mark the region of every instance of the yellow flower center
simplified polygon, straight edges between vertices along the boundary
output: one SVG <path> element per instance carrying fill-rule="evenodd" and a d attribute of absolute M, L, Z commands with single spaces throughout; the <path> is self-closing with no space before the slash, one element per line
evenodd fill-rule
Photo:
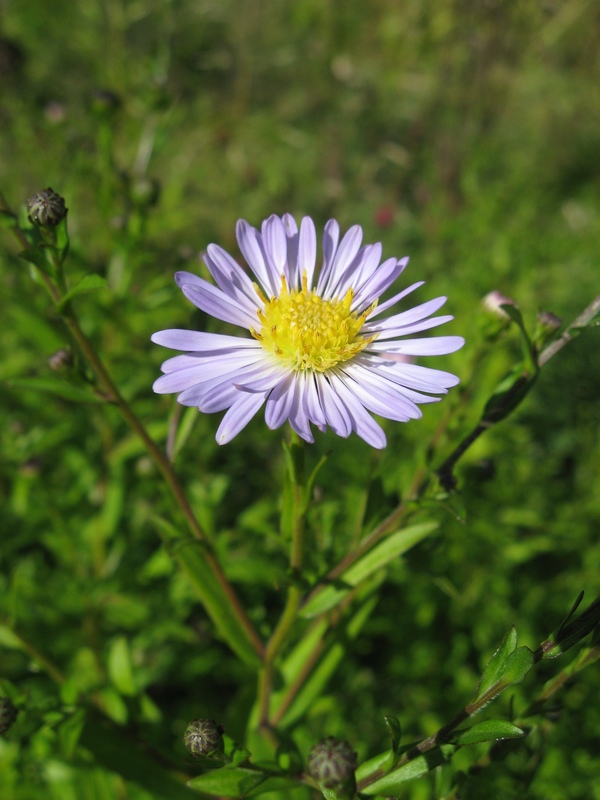
<path fill-rule="evenodd" d="M 303 276 L 302 289 L 289 290 L 283 276 L 280 297 L 274 297 L 267 301 L 263 296 L 265 311 L 257 313 L 262 326 L 260 331 L 251 330 L 251 334 L 258 340 L 266 351 L 271 352 L 295 370 L 325 372 L 340 363 L 350 360 L 373 340 L 376 336 L 360 337 L 360 330 L 375 304 L 359 315 L 350 310 L 354 294 L 351 288 L 342 299 L 324 299 L 314 290 L 308 290 L 305 276 Z"/>

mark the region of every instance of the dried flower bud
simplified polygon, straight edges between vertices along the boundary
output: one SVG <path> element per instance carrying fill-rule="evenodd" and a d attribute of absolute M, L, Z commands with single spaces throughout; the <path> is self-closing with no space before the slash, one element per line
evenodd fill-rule
<path fill-rule="evenodd" d="M 183 739 L 186 748 L 195 756 L 207 756 L 222 749 L 222 740 L 223 728 L 213 720 L 201 719 L 195 719 L 187 727 Z"/>
<path fill-rule="evenodd" d="M 30 197 L 27 203 L 27 209 L 29 218 L 32 223 L 40 227 L 55 227 L 66 217 L 67 211 L 64 199 L 50 188 L 48 188 Z"/>
<path fill-rule="evenodd" d="M 307 765 L 307 773 L 325 788 L 342 790 L 345 786 L 354 787 L 354 774 L 357 764 L 357 756 L 348 743 L 333 737 L 328 737 L 314 745 L 309 754 Z"/>
<path fill-rule="evenodd" d="M 534 334 L 534 342 L 538 351 L 544 348 L 550 341 L 554 339 L 557 332 L 560 328 L 562 324 L 562 320 L 557 316 L 551 312 L 539 312 L 537 316 L 537 322 Z"/>
<path fill-rule="evenodd" d="M 12 702 L 9 697 L 0 697 L 0 734 L 3 734 L 9 730 L 17 717 L 18 711 Z"/>
<path fill-rule="evenodd" d="M 562 319 L 551 312 L 540 312 L 537 316 L 537 321 L 540 327 L 543 327 L 547 331 L 553 333 L 557 331 L 562 326 Z"/>
<path fill-rule="evenodd" d="M 73 362 L 73 354 L 70 348 L 61 348 L 49 357 L 48 364 L 51 370 L 58 372 L 62 372 L 72 366 Z"/>

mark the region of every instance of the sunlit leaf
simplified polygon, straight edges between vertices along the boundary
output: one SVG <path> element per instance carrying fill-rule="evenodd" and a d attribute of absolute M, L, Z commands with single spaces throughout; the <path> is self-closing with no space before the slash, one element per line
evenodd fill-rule
<path fill-rule="evenodd" d="M 439 524 L 434 521 L 428 521 L 410 526 L 394 533 L 387 537 L 341 575 L 337 585 L 330 585 L 315 593 L 313 597 L 302 609 L 302 616 L 310 618 L 329 610 L 337 605 L 348 593 L 352 589 L 378 570 L 384 567 L 435 531 Z"/>
<path fill-rule="evenodd" d="M 506 739 L 518 738 L 525 735 L 523 730 L 515 725 L 504 720 L 488 720 L 483 722 L 478 723 L 467 729 L 458 731 L 452 736 L 452 743 L 460 745 L 470 745 L 483 742 Z"/>
<path fill-rule="evenodd" d="M 488 663 L 482 675 L 477 691 L 477 698 L 482 695 L 499 680 L 506 666 L 506 661 L 516 648 L 517 642 L 517 631 L 513 625 L 503 642 Z"/>
<path fill-rule="evenodd" d="M 413 759 L 401 767 L 391 772 L 365 788 L 361 788 L 361 793 L 370 796 L 392 797 L 398 794 L 405 782 L 420 777 L 449 759 L 455 750 L 454 745 L 443 745 L 429 751 L 424 754 Z"/>

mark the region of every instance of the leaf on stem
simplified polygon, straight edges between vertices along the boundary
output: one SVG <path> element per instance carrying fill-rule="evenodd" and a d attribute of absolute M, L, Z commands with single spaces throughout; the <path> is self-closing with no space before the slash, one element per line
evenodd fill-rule
<path fill-rule="evenodd" d="M 404 787 L 402 786 L 405 782 L 419 777 L 449 760 L 456 748 L 452 745 L 441 745 L 415 758 L 366 787 L 360 789 L 361 795 L 373 796 L 392 797 L 398 794 Z"/>
<path fill-rule="evenodd" d="M 66 294 L 62 296 L 60 300 L 55 307 L 56 312 L 60 314 L 68 303 L 76 296 L 96 290 L 108 287 L 106 279 L 97 274 L 87 274 L 72 288 Z"/>
<path fill-rule="evenodd" d="M 434 521 L 428 521 L 407 527 L 388 536 L 345 571 L 335 585 L 330 585 L 315 593 L 302 609 L 301 616 L 309 619 L 336 607 L 348 593 L 378 570 L 384 567 L 431 534 L 437 529 L 438 523 Z"/>
<path fill-rule="evenodd" d="M 6 382 L 8 385 L 17 389 L 28 389 L 37 392 L 46 392 L 55 395 L 64 399 L 80 403 L 102 404 L 101 403 L 107 402 L 89 389 L 76 386 L 58 378 L 33 378 L 12 378 Z"/>
<path fill-rule="evenodd" d="M 247 630 L 242 625 L 231 604 L 231 599 L 222 584 L 218 581 L 204 556 L 204 545 L 196 541 L 187 538 L 174 543 L 173 554 L 184 573 L 188 575 L 199 597 L 218 630 L 228 644 L 244 663 L 254 666 L 259 662 L 256 650 Z"/>
<path fill-rule="evenodd" d="M 19 257 L 35 266 L 43 273 L 52 279 L 56 279 L 57 275 L 57 270 L 56 268 L 47 257 L 47 253 L 41 248 L 35 247 L 31 247 L 19 253 Z"/>
<path fill-rule="evenodd" d="M 584 638 L 600 624 L 600 598 L 598 598 L 589 606 L 587 610 L 576 616 L 574 615 L 583 597 L 583 592 L 581 592 L 572 609 L 556 631 L 541 645 L 541 649 L 543 658 L 556 658 Z"/>
<path fill-rule="evenodd" d="M 481 696 L 500 679 L 505 668 L 508 657 L 513 653 L 516 648 L 517 642 L 517 631 L 513 625 L 501 645 L 492 657 L 486 666 L 479 683 L 476 694 L 477 698 Z"/>
<path fill-rule="evenodd" d="M 227 765 L 218 769 L 211 770 L 190 780 L 187 785 L 192 788 L 213 795 L 223 795 L 229 797 L 245 797 L 268 779 L 268 774 L 256 769 L 245 767 Z"/>
<path fill-rule="evenodd" d="M 475 724 L 467 729 L 457 730 L 451 739 L 451 743 L 463 746 L 492 741 L 517 738 L 524 736 L 525 732 L 520 728 L 510 722 L 503 720 L 489 720 Z"/>

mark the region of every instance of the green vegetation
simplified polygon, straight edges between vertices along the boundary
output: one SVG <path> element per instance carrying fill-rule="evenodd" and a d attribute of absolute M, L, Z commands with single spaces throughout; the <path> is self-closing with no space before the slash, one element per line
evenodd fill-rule
<path fill-rule="evenodd" d="M 598 639 L 584 611 L 600 593 L 599 331 L 593 324 L 546 362 L 519 405 L 473 443 L 448 475 L 435 473 L 479 422 L 498 383 L 515 365 L 523 371 L 520 315 L 503 327 L 482 310 L 481 299 L 494 289 L 515 300 L 532 340 L 538 312 L 552 312 L 570 324 L 597 295 L 600 251 L 600 8 L 593 0 L 535 3 L 501 0 L 420 0 L 335 3 L 331 0 L 159 0 L 0 4 L 0 189 L 7 205 L 0 204 L 0 415 L 0 693 L 20 712 L 0 739 L 0 795 L 7 800 L 97 800 L 202 797 L 196 789 L 234 797 L 259 786 L 255 764 L 269 773 L 266 798 L 310 798 L 320 793 L 277 773 L 300 774 L 313 744 L 331 734 L 358 751 L 358 790 L 388 792 L 412 800 L 480 797 L 599 800 L 597 742 L 600 725 Z M 377 453 L 360 439 L 321 435 L 304 453 L 307 476 L 321 463 L 307 496 L 304 573 L 297 587 L 290 576 L 287 534 L 304 510 L 298 502 L 299 457 L 286 429 L 270 432 L 261 414 L 225 448 L 213 440 L 220 415 L 202 415 L 150 390 L 167 352 L 149 342 L 151 333 L 166 328 L 228 331 L 184 300 L 172 279 L 178 268 L 208 275 L 197 255 L 212 241 L 238 256 L 233 227 L 240 216 L 256 226 L 271 214 L 284 212 L 364 227 L 366 242 L 382 241 L 384 257 L 411 255 L 407 283 L 424 280 L 417 302 L 448 294 L 449 332 L 466 337 L 463 350 L 428 362 L 461 376 L 461 386 L 408 425 L 384 421 L 389 447 Z M 267 642 L 281 617 L 290 584 L 305 595 L 401 503 L 403 511 L 378 552 L 308 601 L 267 677 L 280 748 L 276 761 L 273 736 L 260 729 L 255 638 Z M 70 248 L 64 266 L 68 287 L 49 297 L 47 277 L 64 243 L 62 225 L 42 269 L 18 255 L 42 235 L 27 221 L 26 200 L 49 185 L 67 201 Z M 225 783 L 215 774 L 216 759 L 193 758 L 182 745 L 186 725 L 195 718 L 214 719 L 225 729 L 225 757 L 233 761 Z M 193 524 L 162 478 L 160 463 L 121 412 L 130 407 L 162 454 L 167 450 L 207 545 L 193 541 Z M 466 707 L 504 688 L 509 687 L 479 716 L 414 758 L 409 746 L 432 737 Z M 574 647 L 556 661 L 536 650 L 562 622 L 583 589 L 587 596 L 557 640 Z M 245 626 L 205 558 L 208 551 L 220 562 L 249 619 Z M 124 400 L 121 405 L 80 348 L 84 340 L 99 354 Z M 392 766 L 412 781 L 386 776 Z M 312 653 L 315 667 L 300 680 Z"/>

